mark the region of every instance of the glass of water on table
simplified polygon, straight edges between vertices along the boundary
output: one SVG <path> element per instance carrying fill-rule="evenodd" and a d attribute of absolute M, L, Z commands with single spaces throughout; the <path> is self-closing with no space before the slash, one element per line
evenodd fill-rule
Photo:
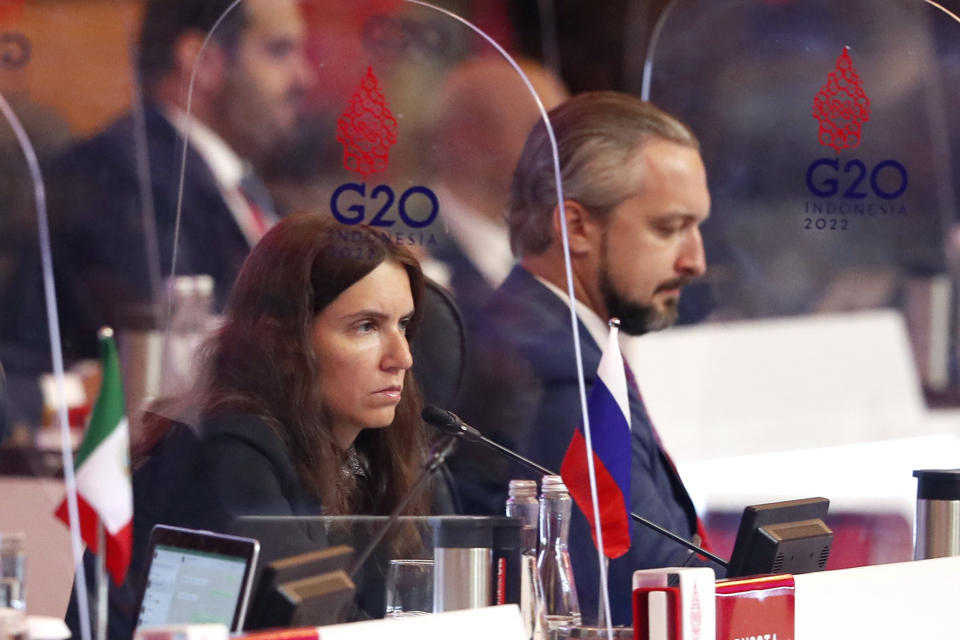
<path fill-rule="evenodd" d="M 399 559 L 390 561 L 386 579 L 386 618 L 396 618 L 425 615 L 433 612 L 433 560 L 418 560 Z"/>
<path fill-rule="evenodd" d="M 26 564 L 25 537 L 23 533 L 19 532 L 10 533 L 6 532 L 0 532 L 0 607 L 6 607 L 26 611 Z"/>

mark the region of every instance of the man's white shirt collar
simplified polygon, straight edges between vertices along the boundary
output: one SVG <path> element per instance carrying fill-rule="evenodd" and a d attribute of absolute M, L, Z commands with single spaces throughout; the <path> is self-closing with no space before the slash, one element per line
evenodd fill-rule
<path fill-rule="evenodd" d="M 225 190 L 237 189 L 247 169 L 247 165 L 219 135 L 201 121 L 175 106 L 170 106 L 165 109 L 165 115 L 179 133 L 190 141 L 192 146 L 206 162 L 220 187 Z"/>
<path fill-rule="evenodd" d="M 226 141 L 208 126 L 193 116 L 173 105 L 164 108 L 164 115 L 207 164 L 235 221 L 251 247 L 257 243 L 261 236 L 260 228 L 256 222 L 250 204 L 240 191 L 242 178 L 251 170 L 249 164 L 245 161 L 228 145 Z M 268 224 L 276 221 L 268 218 Z"/>
<path fill-rule="evenodd" d="M 590 308 L 578 299 L 575 307 L 578 318 L 601 350 L 605 349 L 609 332 L 608 324 Z M 642 361 L 638 342 L 643 337 L 638 335 L 631 335 L 621 330 L 618 336 L 618 340 L 622 356 L 635 372 L 641 371 Z M 569 309 L 568 297 L 565 291 L 553 284 L 538 276 L 534 275 L 536 279 L 562 300 Z"/>
<path fill-rule="evenodd" d="M 449 233 L 455 240 L 466 256 L 490 285 L 494 288 L 498 287 L 506 278 L 515 263 L 510 247 L 508 231 L 505 227 L 490 220 L 481 212 L 466 204 L 442 184 L 436 187 L 436 193 L 443 207 L 443 221 Z"/>

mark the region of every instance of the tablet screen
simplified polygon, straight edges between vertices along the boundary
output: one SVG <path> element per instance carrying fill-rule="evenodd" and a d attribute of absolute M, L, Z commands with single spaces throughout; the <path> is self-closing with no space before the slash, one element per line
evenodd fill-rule
<path fill-rule="evenodd" d="M 137 627 L 146 627 L 181 624 L 220 623 L 227 625 L 232 630 L 239 630 L 243 618 L 257 546 L 257 541 L 209 533 L 158 527 L 152 535 L 146 582 L 141 600 Z"/>

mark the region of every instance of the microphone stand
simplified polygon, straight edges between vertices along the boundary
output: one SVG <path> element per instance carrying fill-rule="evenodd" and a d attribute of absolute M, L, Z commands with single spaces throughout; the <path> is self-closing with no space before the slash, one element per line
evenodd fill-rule
<path fill-rule="evenodd" d="M 478 430 L 466 424 L 458 417 L 448 411 L 438 410 L 443 413 L 448 414 L 453 422 L 441 417 L 439 422 L 435 422 L 436 415 L 432 414 L 428 417 L 425 410 L 424 418 L 439 429 L 455 438 L 462 437 L 480 442 L 528 468 L 545 475 L 559 475 L 559 474 L 486 437 Z M 687 548 L 697 554 L 724 568 L 728 568 L 728 562 L 708 551 L 687 540 L 681 536 L 658 525 L 638 514 L 631 512 L 630 516 L 633 520 Z"/>
<path fill-rule="evenodd" d="M 429 458 L 410 489 L 389 515 L 385 524 L 363 550 L 348 571 L 348 574 L 352 579 L 369 558 L 375 549 L 384 538 L 393 528 L 399 520 L 401 514 L 406 508 L 414 497 L 418 495 L 433 473 L 437 471 L 453 450 L 457 442 L 457 437 L 449 436 L 435 445 Z"/>

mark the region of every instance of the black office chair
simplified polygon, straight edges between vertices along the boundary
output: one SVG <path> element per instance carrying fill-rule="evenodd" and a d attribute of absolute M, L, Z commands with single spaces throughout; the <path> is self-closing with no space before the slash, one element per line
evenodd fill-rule
<path fill-rule="evenodd" d="M 425 405 L 434 405 L 444 408 L 455 407 L 461 392 L 467 365 L 467 344 L 465 323 L 456 303 L 448 291 L 432 280 L 427 279 L 422 303 L 423 317 L 411 344 L 414 360 L 413 372 L 422 393 Z M 444 465 L 441 472 L 445 481 L 435 487 L 434 513 L 463 513 L 461 502 L 451 471 Z M 435 439 L 439 434 L 431 434 L 431 439 Z"/>
<path fill-rule="evenodd" d="M 423 317 L 411 344 L 414 360 L 413 372 L 422 392 L 425 405 L 436 405 L 443 408 L 450 408 L 456 406 L 466 370 L 466 333 L 464 320 L 455 301 L 447 290 L 432 280 L 426 279 L 423 303 Z"/>

